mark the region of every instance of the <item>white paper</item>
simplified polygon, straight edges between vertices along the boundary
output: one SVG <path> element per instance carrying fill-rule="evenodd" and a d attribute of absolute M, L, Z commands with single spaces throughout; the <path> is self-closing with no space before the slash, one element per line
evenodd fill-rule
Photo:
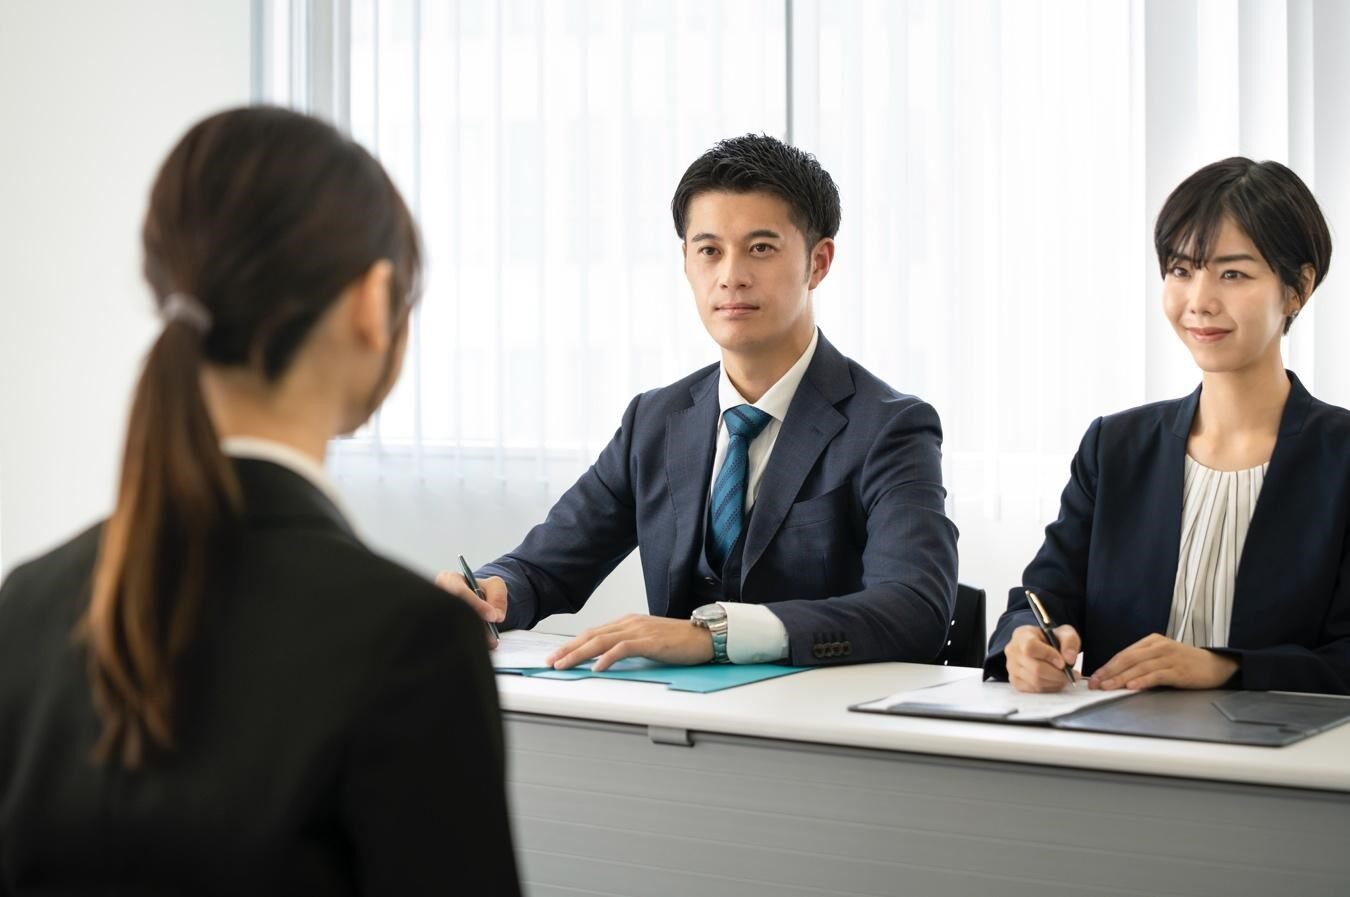
<path fill-rule="evenodd" d="M 558 648 L 571 640 L 571 636 L 557 635 L 521 630 L 515 630 L 501 633 L 498 647 L 490 652 L 494 668 L 505 669 L 537 668 L 548 667 L 546 657 Z"/>
<path fill-rule="evenodd" d="M 1009 721 L 1022 722 L 1047 721 L 1089 706 L 1120 698 L 1133 692 L 1125 690 L 1103 691 L 1089 689 L 1086 680 L 1079 680 L 1057 693 L 1019 693 L 1009 683 L 980 681 L 977 676 L 925 688 L 899 692 L 878 700 L 859 705 L 859 709 L 882 710 L 899 703 L 943 705 L 976 715 L 1007 716 Z"/>

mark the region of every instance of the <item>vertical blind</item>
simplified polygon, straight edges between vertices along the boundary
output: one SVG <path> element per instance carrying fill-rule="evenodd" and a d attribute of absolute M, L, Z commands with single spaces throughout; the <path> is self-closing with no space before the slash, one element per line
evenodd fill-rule
<path fill-rule="evenodd" d="M 683 280 L 668 202 L 681 172 L 696 155 L 721 136 L 751 131 L 784 134 L 784 25 L 781 2 L 753 0 L 728 6 L 729 17 L 708 17 L 693 5 L 613 0 L 582 2 L 354 2 L 326 6 L 325 13 L 347 18 L 349 51 L 337 78 L 351 85 L 348 109 L 323 108 L 326 98 L 300 98 L 307 66 L 280 59 L 274 48 L 316 45 L 293 35 L 313 23 L 314 4 L 266 4 L 264 22 L 276 31 L 264 53 L 279 78 L 265 83 L 261 97 L 331 114 L 384 161 L 420 220 L 429 260 L 425 296 L 416 316 L 404 379 L 362 440 L 384 452 L 408 449 L 455 463 L 490 452 L 504 477 L 512 459 L 563 456 L 583 465 L 607 438 L 631 395 L 716 359 L 716 351 L 703 333 Z"/>
<path fill-rule="evenodd" d="M 670 195 L 686 165 L 719 138 L 753 131 L 783 137 L 817 155 L 839 184 L 844 209 L 835 267 L 815 296 L 821 327 L 841 349 L 896 387 L 931 400 L 944 418 L 946 475 L 955 518 L 1042 523 L 1053 514 L 1070 455 L 1093 416 L 1190 390 L 1199 377 L 1162 317 L 1150 240 L 1152 217 L 1165 194 L 1195 167 L 1236 152 L 1287 161 L 1314 186 L 1333 221 L 1347 202 L 1347 179 L 1329 164 L 1347 109 L 1326 85 L 1344 66 L 1331 49 L 1350 33 L 1350 16 L 1316 2 L 1082 0 L 787 0 L 691 4 L 648 0 L 255 0 L 256 96 L 329 116 L 385 162 L 422 223 L 429 263 L 403 380 L 378 418 L 338 453 L 374 455 L 385 477 L 424 475 L 428 468 L 562 490 L 607 440 L 632 394 L 670 381 L 718 357 L 693 308 L 669 214 Z M 1285 356 L 1326 399 L 1350 402 L 1350 367 L 1332 347 L 1335 333 L 1301 317 Z M 1310 308 L 1312 317 L 1340 291 L 1334 272 Z"/>

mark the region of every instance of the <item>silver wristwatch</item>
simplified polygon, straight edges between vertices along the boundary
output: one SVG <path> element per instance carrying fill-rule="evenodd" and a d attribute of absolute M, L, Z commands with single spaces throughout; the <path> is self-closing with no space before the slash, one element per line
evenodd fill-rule
<path fill-rule="evenodd" d="M 727 640 L 728 622 L 726 610 L 719 604 L 714 603 L 698 607 L 691 615 L 691 623 L 695 626 L 708 630 L 712 637 L 713 663 L 729 663 L 726 647 Z"/>

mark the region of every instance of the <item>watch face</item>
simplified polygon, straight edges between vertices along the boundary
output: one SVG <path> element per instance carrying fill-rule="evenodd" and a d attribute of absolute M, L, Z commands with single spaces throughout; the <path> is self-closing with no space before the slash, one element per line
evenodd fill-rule
<path fill-rule="evenodd" d="M 715 603 L 698 607 L 693 613 L 693 619 L 697 620 L 703 623 L 713 623 L 726 619 L 726 612 L 724 608 Z"/>

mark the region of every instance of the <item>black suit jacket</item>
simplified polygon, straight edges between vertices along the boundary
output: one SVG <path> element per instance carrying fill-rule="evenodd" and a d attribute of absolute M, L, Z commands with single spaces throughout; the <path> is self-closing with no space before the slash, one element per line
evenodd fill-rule
<path fill-rule="evenodd" d="M 1200 397 L 1199 387 L 1189 397 L 1145 406 L 1096 420 L 1088 430 L 1073 461 L 1058 520 L 1047 527 L 1044 544 L 1009 597 L 1009 605 L 992 637 L 985 672 L 1006 679 L 1003 650 L 1016 626 L 1035 625 L 1022 590 L 1035 590 L 1056 622 L 1073 624 L 1083 638 L 1085 672 L 1091 672 L 1146 634 L 1166 632 L 1178 563 L 1186 445 Z M 1273 453 L 1250 524 L 1235 582 L 1228 651 L 1241 662 L 1234 687 L 1336 693 L 1350 691 L 1350 411 L 1315 400 L 1290 372 L 1291 386 Z"/>
<path fill-rule="evenodd" d="M 134 774 L 89 760 L 100 729 L 87 680 L 85 655 L 70 633 L 86 603 L 100 527 L 13 571 L 0 590 L 0 896 L 34 893 L 199 894 L 519 894 L 505 804 L 503 746 L 495 690 L 481 623 L 432 584 L 364 548 L 329 501 L 301 476 L 267 461 L 236 461 L 248 513 L 233 575 L 205 613 L 182 685 L 176 752 Z"/>
<path fill-rule="evenodd" d="M 738 600 L 767 605 L 786 625 L 790 663 L 807 665 L 884 660 L 932 661 L 942 647 L 956 598 L 956 526 L 945 516 L 938 415 L 928 403 L 897 392 L 840 353 L 822 335 L 780 429 L 745 530 L 739 572 Z M 675 616 L 688 614 L 705 532 L 706 508 L 719 421 L 718 367 L 714 364 L 668 386 L 637 396 L 630 404 L 612 441 L 520 546 L 481 571 L 505 579 L 510 595 L 508 625 L 526 629 L 548 614 L 577 611 L 623 558 L 639 546 L 650 613 Z"/>

